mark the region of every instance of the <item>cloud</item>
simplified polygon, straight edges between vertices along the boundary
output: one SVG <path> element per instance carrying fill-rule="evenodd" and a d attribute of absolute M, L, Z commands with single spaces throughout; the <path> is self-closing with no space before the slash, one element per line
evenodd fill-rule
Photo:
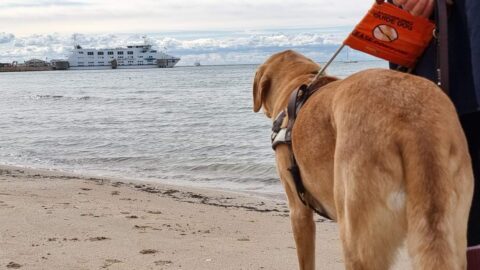
<path fill-rule="evenodd" d="M 295 49 L 318 61 L 325 61 L 330 57 L 350 31 L 352 27 L 338 27 L 337 28 L 292 30 L 293 29 L 256 31 L 190 32 L 180 32 L 165 34 L 148 34 L 148 41 L 160 50 L 166 48 L 168 53 L 183 58 L 179 65 L 191 65 L 198 60 L 203 64 L 246 64 L 261 63 L 270 55 L 276 52 L 288 49 Z M 123 47 L 129 44 L 139 44 L 144 42 L 141 34 L 81 34 L 67 35 L 54 33 L 52 34 L 38 34 L 15 38 L 15 42 L 11 42 L 7 44 L 0 44 L 0 61 L 7 62 L 15 60 L 20 61 L 32 58 L 48 59 L 67 58 L 75 42 L 85 48 Z M 372 59 L 360 53 L 351 53 L 352 58 L 361 59 Z M 346 57 L 341 54 L 340 59 Z"/>
<path fill-rule="evenodd" d="M 29 0 L 25 0 L 5 1 L 5 0 L 1 3 L 0 4 L 0 8 L 30 8 L 41 7 L 62 6 L 66 6 L 70 7 L 75 6 L 80 6 L 87 5 L 87 2 L 83 1 L 60 0 L 34 0 L 36 1 Z"/>
<path fill-rule="evenodd" d="M 341 1 L 323 0 L 220 0 L 137 0 L 133 1 L 103 0 L 78 0 L 74 1 L 46 0 L 37 1 L 29 0 L 16 1 L 10 0 L 0 2 L 0 24 L 11 32 L 17 34 L 48 33 L 52 31 L 68 34 L 75 32 L 90 33 L 133 33 L 148 32 L 201 30 L 205 31 L 220 30 L 266 29 L 279 28 L 296 28 L 338 26 L 356 24 L 373 2 L 368 1 L 348 0 Z"/>
<path fill-rule="evenodd" d="M 14 40 L 15 39 L 15 35 L 14 35 L 10 33 L 0 32 L 0 44 L 4 43 L 8 43 Z"/>

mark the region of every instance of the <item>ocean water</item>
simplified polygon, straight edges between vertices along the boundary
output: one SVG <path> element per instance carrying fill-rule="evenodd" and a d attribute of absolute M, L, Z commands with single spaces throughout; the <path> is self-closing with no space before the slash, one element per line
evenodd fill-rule
<path fill-rule="evenodd" d="M 15 165 L 129 179 L 134 179 L 173 184 L 278 194 L 282 190 L 274 166 L 274 154 L 270 145 L 270 134 L 271 122 L 262 114 L 252 112 L 252 82 L 257 65 L 179 67 L 171 69 L 77 71 L 28 72 L 22 73 L 0 73 L 0 164 Z M 381 60 L 355 63 L 335 63 L 328 73 L 342 77 L 370 67 L 387 67 Z"/>

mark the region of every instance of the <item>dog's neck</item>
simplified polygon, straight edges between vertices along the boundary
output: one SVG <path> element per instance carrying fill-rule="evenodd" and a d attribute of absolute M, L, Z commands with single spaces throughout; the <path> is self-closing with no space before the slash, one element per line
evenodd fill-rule
<path fill-rule="evenodd" d="M 318 77 L 315 81 L 310 82 L 309 88 L 312 90 L 310 91 L 316 91 L 323 87 L 324 86 L 332 82 L 339 80 L 338 78 L 331 76 L 326 75 Z"/>
<path fill-rule="evenodd" d="M 307 85 L 312 84 L 310 87 L 311 91 L 318 91 L 324 86 L 332 82 L 339 80 L 338 78 L 326 75 L 318 78 L 317 80 L 313 81 L 315 74 L 305 74 L 307 75 L 300 76 L 292 80 L 287 85 L 285 89 L 277 96 L 277 100 L 271 101 L 278 106 L 273 107 L 272 114 L 274 118 L 277 115 L 282 111 L 286 109 L 288 102 L 291 93 L 297 89 L 302 85 L 306 84 Z"/>

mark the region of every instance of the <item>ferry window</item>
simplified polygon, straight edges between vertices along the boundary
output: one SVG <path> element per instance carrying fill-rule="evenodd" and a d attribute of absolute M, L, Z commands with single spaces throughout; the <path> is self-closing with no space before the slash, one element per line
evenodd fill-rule
<path fill-rule="evenodd" d="M 132 55 L 133 55 L 133 51 L 128 51 L 127 54 Z"/>
<path fill-rule="evenodd" d="M 103 62 L 98 62 L 99 65 L 103 65 L 105 63 Z"/>
<path fill-rule="evenodd" d="M 94 52 L 87 52 L 87 55 L 94 55 Z"/>
<path fill-rule="evenodd" d="M 113 55 L 114 54 L 113 51 L 109 51 L 108 54 L 109 55 Z"/>
<path fill-rule="evenodd" d="M 139 58 L 143 58 L 143 56 L 138 56 Z"/>
<path fill-rule="evenodd" d="M 84 54 L 84 52 L 82 51 L 77 52 L 80 54 Z"/>
<path fill-rule="evenodd" d="M 119 55 L 123 55 L 123 51 L 118 51 L 117 54 Z"/>
<path fill-rule="evenodd" d="M 154 50 L 149 51 L 152 53 L 156 53 L 158 51 Z"/>
<path fill-rule="evenodd" d="M 98 52 L 97 55 L 104 55 L 104 52 Z"/>
<path fill-rule="evenodd" d="M 123 56 L 118 56 L 118 59 L 123 59 Z"/>

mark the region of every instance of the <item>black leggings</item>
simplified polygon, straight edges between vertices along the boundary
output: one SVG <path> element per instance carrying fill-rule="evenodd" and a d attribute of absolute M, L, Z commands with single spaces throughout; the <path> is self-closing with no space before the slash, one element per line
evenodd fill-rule
<path fill-rule="evenodd" d="M 474 195 L 469 219 L 468 230 L 468 246 L 473 246 L 480 245 L 480 111 L 475 113 L 467 114 L 460 117 L 461 123 L 465 133 L 468 143 L 473 166 L 475 181 Z"/>

